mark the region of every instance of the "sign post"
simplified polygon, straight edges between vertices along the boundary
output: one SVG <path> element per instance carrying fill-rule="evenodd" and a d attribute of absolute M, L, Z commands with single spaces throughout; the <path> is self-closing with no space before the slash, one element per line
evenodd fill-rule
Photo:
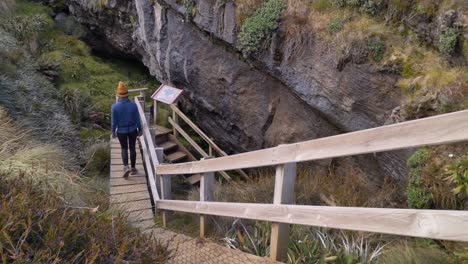
<path fill-rule="evenodd" d="M 163 84 L 152 94 L 151 98 L 154 100 L 153 121 L 156 126 L 157 116 L 157 110 L 158 102 L 160 102 L 171 105 L 176 103 L 182 94 L 183 90 Z M 175 132 L 174 135 L 176 135 Z"/>

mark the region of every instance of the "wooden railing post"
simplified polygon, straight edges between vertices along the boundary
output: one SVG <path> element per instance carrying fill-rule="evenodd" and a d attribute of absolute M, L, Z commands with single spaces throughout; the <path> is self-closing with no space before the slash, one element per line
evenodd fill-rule
<path fill-rule="evenodd" d="M 213 201 L 214 199 L 213 195 L 214 183 L 214 172 L 208 172 L 201 175 L 200 184 L 200 201 L 205 202 Z M 201 238 L 205 238 L 207 234 L 209 227 L 209 216 L 205 215 L 200 215 L 200 236 Z"/>
<path fill-rule="evenodd" d="M 153 121 L 154 125 L 157 125 L 157 115 L 158 111 L 157 107 L 158 109 L 158 104 L 156 100 L 154 100 L 153 111 Z"/>
<path fill-rule="evenodd" d="M 161 199 L 164 200 L 169 200 L 172 198 L 171 191 L 171 182 L 172 176 L 170 175 L 158 175 L 156 171 L 156 182 L 158 186 L 157 187 L 161 195 Z M 156 155 L 159 163 L 163 163 L 164 149 L 162 148 L 155 148 Z M 162 217 L 163 227 L 167 227 L 167 223 L 169 219 L 169 211 L 163 210 L 161 212 Z"/>
<path fill-rule="evenodd" d="M 172 111 L 172 118 L 175 124 L 178 125 L 178 117 L 177 113 L 173 110 Z M 178 138 L 177 137 L 177 130 L 173 125 L 173 133 L 174 137 Z"/>
<path fill-rule="evenodd" d="M 160 176 L 161 186 L 161 190 L 162 200 L 169 200 L 172 198 L 171 191 L 171 182 L 172 176 L 170 175 L 162 175 Z M 163 209 L 162 214 L 163 227 L 167 227 L 167 223 L 169 219 L 169 211 L 164 210 Z"/>
<path fill-rule="evenodd" d="M 289 163 L 276 166 L 275 184 L 273 204 L 293 204 L 295 201 L 294 187 L 296 175 L 296 163 Z M 272 223 L 271 231 L 270 250 L 270 259 L 277 261 L 287 261 L 287 255 L 289 236 L 289 224 Z"/>
<path fill-rule="evenodd" d="M 146 100 L 144 91 L 140 91 L 140 95 L 139 95 L 141 99 L 142 103 L 142 107 L 144 112 L 146 112 L 146 107 L 145 109 L 146 104 Z"/>

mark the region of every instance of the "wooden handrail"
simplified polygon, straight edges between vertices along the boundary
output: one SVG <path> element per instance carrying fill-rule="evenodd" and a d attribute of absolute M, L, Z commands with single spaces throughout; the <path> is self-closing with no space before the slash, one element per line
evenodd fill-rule
<path fill-rule="evenodd" d="M 457 112 L 375 128 L 318 139 L 250 152 L 200 161 L 157 166 L 158 174 L 189 174 L 259 167 L 314 160 L 362 154 L 402 149 L 430 145 L 444 144 L 468 140 L 468 109 Z"/>
<path fill-rule="evenodd" d="M 228 156 L 226 152 L 225 152 L 218 146 L 197 126 L 178 108 L 174 105 L 170 105 L 171 108 L 175 114 L 183 119 L 194 131 L 208 143 L 210 147 L 216 151 L 219 155 L 224 156 L 222 157 Z M 247 174 L 243 171 L 241 170 L 237 170 L 237 171 L 244 179 L 248 180 L 249 178 Z M 226 175 L 230 178 L 226 173 L 224 173 L 225 174 L 224 179 Z"/>
<path fill-rule="evenodd" d="M 206 158 L 210 157 L 191 137 L 177 124 L 176 123 L 173 119 L 169 117 L 168 120 L 169 122 L 173 127 L 176 130 L 188 141 L 191 146 L 195 148 L 200 155 L 204 158 Z M 218 172 L 220 173 L 225 180 L 230 181 L 232 180 L 230 176 L 225 172 L 223 171 Z"/>
<path fill-rule="evenodd" d="M 181 134 L 183 138 L 185 138 L 194 149 L 204 158 L 208 157 L 209 156 L 192 138 L 177 124 L 175 122 L 171 117 L 168 117 L 169 124 L 170 123 L 173 127 L 173 128 Z"/>
<path fill-rule="evenodd" d="M 128 93 L 139 92 L 145 91 L 149 89 L 147 88 L 139 88 L 135 89 L 132 89 L 128 90 Z"/>
<path fill-rule="evenodd" d="M 294 203 L 294 188 L 297 162 L 385 151 L 429 145 L 443 144 L 468 140 L 468 110 L 412 121 L 375 128 L 329 137 L 240 154 L 179 164 L 161 165 L 156 156 L 143 109 L 138 98 L 135 98 L 142 121 L 144 135 L 143 144 L 149 146 L 149 151 L 144 147 L 145 162 L 159 175 L 164 175 L 164 195 L 159 196 L 155 181 L 150 179 L 151 192 L 157 191 L 153 195 L 157 209 L 163 211 L 163 223 L 167 223 L 167 216 L 163 210 L 169 210 L 200 214 L 200 236 L 204 237 L 209 227 L 209 218 L 205 215 L 210 215 L 241 218 L 272 222 L 271 236 L 270 240 L 271 246 L 270 258 L 274 260 L 284 260 L 287 252 L 289 224 L 297 224 L 408 236 L 459 241 L 468 241 L 468 211 L 399 209 L 317 206 L 287 204 Z M 240 203 L 214 202 L 213 189 L 213 172 L 222 172 L 226 170 L 261 167 L 276 165 L 275 190 L 272 204 Z M 170 200 L 170 174 L 194 174 L 201 173 L 201 183 L 200 201 L 182 201 Z M 186 122 L 220 154 L 219 148 L 175 106 L 170 107 Z M 169 121 L 177 132 L 187 139 L 202 156 L 209 155 L 170 117 Z"/>
<path fill-rule="evenodd" d="M 207 135 L 190 120 L 181 110 L 174 105 L 170 105 L 171 109 L 187 123 L 192 129 L 210 145 L 211 145 L 214 150 L 220 155 L 225 156 L 227 156 L 227 154 L 210 139 Z"/>
<path fill-rule="evenodd" d="M 158 177 L 156 166 L 162 162 L 158 160 L 154 146 L 153 140 L 150 133 L 148 124 L 146 120 L 144 111 L 137 96 L 135 98 L 135 102 L 137 106 L 141 121 L 141 126 L 143 131 L 143 135 L 145 146 L 142 146 L 144 153 L 149 154 L 145 161 L 147 165 L 148 170 L 154 170 L 154 175 L 152 171 L 148 176 L 150 183 L 150 187 L 153 197 L 156 201 L 160 199 L 161 196 L 158 193 L 157 185 Z M 149 150 L 145 151 L 147 146 Z M 153 177 L 149 176 L 153 175 Z"/>
<path fill-rule="evenodd" d="M 349 207 L 339 207 L 272 204 L 212 202 L 183 201 L 171 200 L 162 200 L 157 205 L 158 209 L 171 210 L 192 213 L 258 220 L 281 223 L 306 225 L 362 231 L 392 234 L 408 236 L 459 241 L 468 241 L 468 211 L 442 210 L 393 209 Z"/>

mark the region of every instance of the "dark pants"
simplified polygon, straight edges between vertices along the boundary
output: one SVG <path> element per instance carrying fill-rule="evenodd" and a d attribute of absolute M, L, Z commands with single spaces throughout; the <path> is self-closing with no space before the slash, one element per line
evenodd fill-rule
<path fill-rule="evenodd" d="M 130 153 L 131 167 L 135 169 L 136 159 L 136 147 L 135 149 L 137 136 L 138 135 L 137 131 L 133 131 L 135 132 L 127 133 L 118 133 L 117 135 L 121 146 L 122 152 L 122 159 L 124 166 L 128 166 L 128 149 L 130 149 Z"/>

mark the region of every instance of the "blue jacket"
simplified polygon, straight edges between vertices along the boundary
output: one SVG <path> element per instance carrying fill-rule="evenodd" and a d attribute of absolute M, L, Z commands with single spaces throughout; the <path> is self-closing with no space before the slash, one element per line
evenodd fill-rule
<path fill-rule="evenodd" d="M 130 133 L 136 131 L 136 130 L 141 131 L 141 124 L 140 117 L 138 111 L 137 105 L 133 102 L 132 102 L 127 98 L 121 99 L 116 103 L 112 105 L 111 116 L 111 125 L 112 133 Z"/>

